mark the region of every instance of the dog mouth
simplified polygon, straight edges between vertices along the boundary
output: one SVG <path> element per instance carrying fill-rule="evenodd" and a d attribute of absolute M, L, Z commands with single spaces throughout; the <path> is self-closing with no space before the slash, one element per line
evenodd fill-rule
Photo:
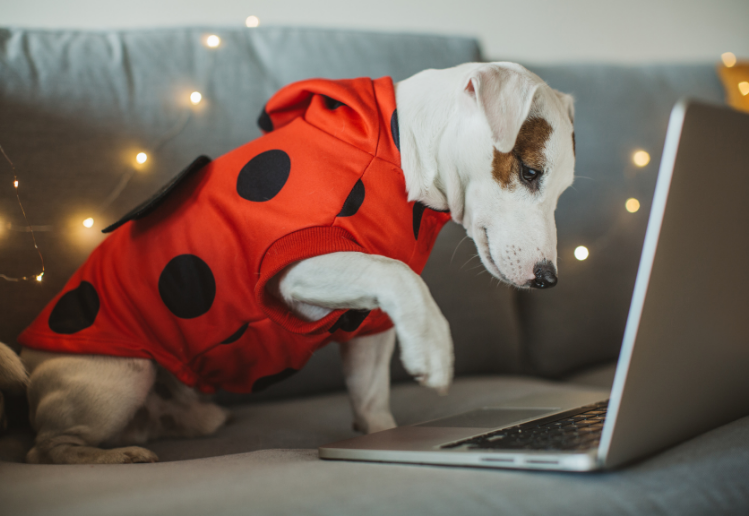
<path fill-rule="evenodd" d="M 512 281 L 501 271 L 499 267 L 494 260 L 490 250 L 489 239 L 488 231 L 486 227 L 482 227 L 484 233 L 486 248 L 486 253 L 485 253 L 488 258 L 488 262 L 491 267 L 489 271 L 491 273 L 502 281 L 508 284 L 518 287 L 523 287 L 522 285 L 518 285 Z"/>

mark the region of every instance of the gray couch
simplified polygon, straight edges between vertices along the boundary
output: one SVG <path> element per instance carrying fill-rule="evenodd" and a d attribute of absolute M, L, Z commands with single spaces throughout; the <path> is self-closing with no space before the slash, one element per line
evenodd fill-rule
<path fill-rule="evenodd" d="M 215 157 L 261 134 L 255 122 L 266 99 L 283 84 L 309 77 L 391 76 L 397 81 L 427 67 L 439 68 L 483 59 L 476 41 L 465 38 L 277 28 L 252 29 L 181 29 L 117 32 L 0 30 L 0 142 L 18 169 L 21 196 L 45 259 L 46 271 L 43 282 L 0 282 L 0 339 L 10 345 L 103 237 L 97 232 L 149 196 L 200 153 Z M 17 429 L 0 439 L 0 513 L 8 514 L 518 514 L 749 514 L 749 418 L 742 419 L 618 471 L 585 475 L 320 461 L 315 447 L 352 436 L 351 417 L 335 345 L 319 351 L 301 373 L 255 396 L 218 393 L 218 401 L 233 406 L 237 420 L 208 439 L 154 442 L 150 447 L 162 458 L 159 464 L 110 466 L 53 466 L 19 464 L 31 435 Z M 606 65 L 535 66 L 524 62 L 555 88 L 576 95 L 577 181 L 559 202 L 559 285 L 551 291 L 521 292 L 499 285 L 484 272 L 463 229 L 451 223 L 443 231 L 423 275 L 452 326 L 456 348 L 456 380 L 449 396 L 443 398 L 414 384 L 394 359 L 392 406 L 397 421 L 403 425 L 552 389 L 609 388 L 627 313 L 670 108 L 683 95 L 722 103 L 722 90 L 711 65 L 610 66 Z M 0 274 L 21 275 L 38 272 L 38 260 L 12 194 L 7 163 L 0 163 L 4 187 L 0 187 Z M 144 149 L 150 157 L 115 200 L 106 199 L 133 167 L 135 153 Z M 629 158 L 637 147 L 649 151 L 652 163 L 641 170 Z M 212 32 L 223 38 L 218 49 L 206 49 L 201 39 Z M 635 215 L 624 211 L 624 200 L 636 196 L 643 206 Z M 578 262 L 571 253 L 578 244 L 590 248 L 590 259 Z M 201 91 L 205 100 L 194 109 L 186 99 L 192 90 Z M 94 229 L 83 228 L 81 220 L 94 216 Z"/>

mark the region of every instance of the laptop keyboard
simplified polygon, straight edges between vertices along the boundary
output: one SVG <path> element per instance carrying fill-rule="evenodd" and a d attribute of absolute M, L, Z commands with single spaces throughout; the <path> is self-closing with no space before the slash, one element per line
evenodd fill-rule
<path fill-rule="evenodd" d="M 469 449 L 514 450 L 549 450 L 584 451 L 598 446 L 606 415 L 609 400 L 581 408 L 579 412 L 569 412 L 511 427 L 441 446 L 444 449 L 458 448 Z"/>

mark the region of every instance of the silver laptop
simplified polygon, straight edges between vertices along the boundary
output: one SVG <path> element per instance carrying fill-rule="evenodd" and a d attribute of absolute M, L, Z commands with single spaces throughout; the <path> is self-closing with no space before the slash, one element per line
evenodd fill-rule
<path fill-rule="evenodd" d="M 525 398 L 497 406 L 480 408 L 455 416 L 367 435 L 319 448 L 320 458 L 330 459 L 577 471 L 615 468 L 749 414 L 749 116 L 727 108 L 682 100 L 672 110 L 645 240 L 612 391 L 558 392 Z"/>

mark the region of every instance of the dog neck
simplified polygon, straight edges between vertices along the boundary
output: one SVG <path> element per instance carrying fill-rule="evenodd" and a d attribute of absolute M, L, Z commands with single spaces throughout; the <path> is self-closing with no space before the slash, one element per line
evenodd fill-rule
<path fill-rule="evenodd" d="M 454 120 L 458 114 L 457 97 L 461 87 L 459 75 L 428 70 L 396 84 L 396 101 L 398 113 L 401 157 L 401 164 L 404 174 L 409 201 L 417 201 L 437 210 L 450 210 L 453 220 L 462 223 L 464 209 L 465 189 L 460 177 L 457 159 L 459 141 Z"/>

